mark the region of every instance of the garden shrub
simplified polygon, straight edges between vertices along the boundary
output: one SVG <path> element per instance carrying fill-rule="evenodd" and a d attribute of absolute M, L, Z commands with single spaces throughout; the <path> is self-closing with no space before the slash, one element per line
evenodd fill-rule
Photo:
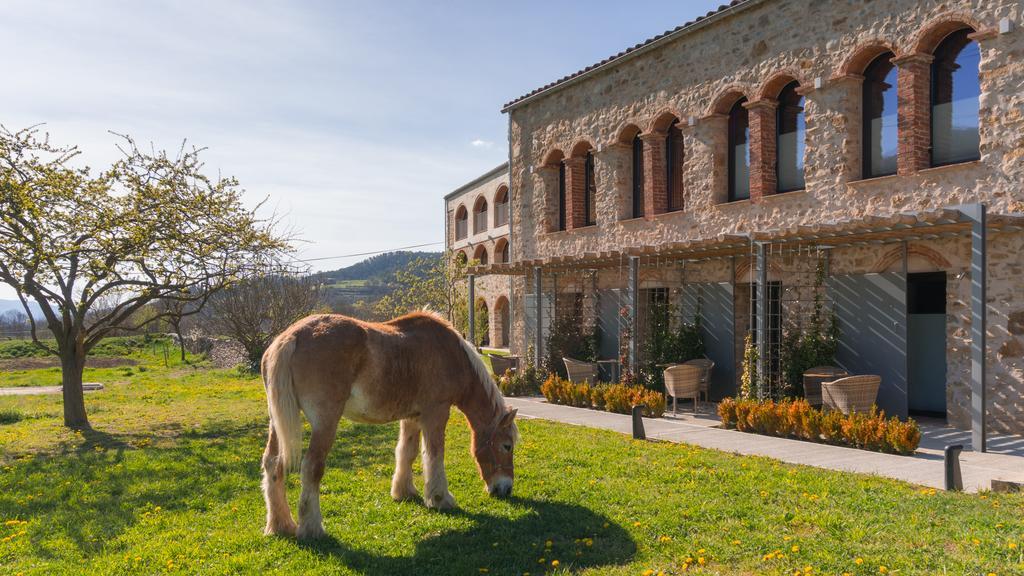
<path fill-rule="evenodd" d="M 887 418 L 884 412 L 874 407 L 868 412 L 846 415 L 836 411 L 823 411 L 812 407 L 804 400 L 763 401 L 727 398 L 718 404 L 718 411 L 724 427 L 741 431 L 841 445 L 875 451 L 902 454 L 912 454 L 919 446 L 921 435 L 919 427 L 914 420 L 903 421 L 895 417 Z"/>
<path fill-rule="evenodd" d="M 7 408 L 5 409 L 0 409 L 0 425 L 11 424 L 21 421 L 25 416 L 18 410 L 11 408 Z"/>
<path fill-rule="evenodd" d="M 575 383 L 562 378 L 552 373 L 541 386 L 541 392 L 550 403 L 585 408 L 594 408 L 611 412 L 629 414 L 635 404 L 645 406 L 649 417 L 660 417 L 664 414 L 665 398 L 663 394 L 637 385 L 592 383 L 587 382 Z"/>
<path fill-rule="evenodd" d="M 509 369 L 497 379 L 497 383 L 503 395 L 508 396 L 529 396 L 536 395 L 541 393 L 541 384 L 540 373 L 533 364 L 532 362 L 528 362 L 522 370 L 516 371 Z"/>

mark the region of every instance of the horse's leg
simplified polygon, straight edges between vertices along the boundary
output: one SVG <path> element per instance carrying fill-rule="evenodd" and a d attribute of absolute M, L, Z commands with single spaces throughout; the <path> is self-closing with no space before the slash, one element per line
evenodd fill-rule
<path fill-rule="evenodd" d="M 420 422 L 422 430 L 424 457 L 423 464 L 425 480 L 425 503 L 427 507 L 438 509 L 450 509 L 456 505 L 454 498 L 448 490 L 448 485 L 444 463 L 445 431 L 450 412 L 448 406 L 435 412 L 421 415 Z"/>
<path fill-rule="evenodd" d="M 420 437 L 420 425 L 418 421 L 410 418 L 402 420 L 400 424 L 400 434 L 395 451 L 396 465 L 391 487 L 391 495 L 394 500 L 398 501 L 419 499 L 419 495 L 413 483 L 412 466 L 418 452 Z"/>
<path fill-rule="evenodd" d="M 273 425 L 271 425 L 268 440 L 262 460 L 263 476 L 262 486 L 267 509 L 266 534 L 283 535 L 294 535 L 296 531 L 296 525 L 291 515 L 286 496 L 284 467 L 278 454 L 278 443 Z"/>
<path fill-rule="evenodd" d="M 312 423 L 312 433 L 309 447 L 301 462 L 301 491 L 298 509 L 299 521 L 297 537 L 301 539 L 321 538 L 325 533 L 323 526 L 319 500 L 320 492 L 320 484 L 324 473 L 325 461 L 336 436 L 339 417 L 328 416 L 321 419 L 316 417 Z"/>

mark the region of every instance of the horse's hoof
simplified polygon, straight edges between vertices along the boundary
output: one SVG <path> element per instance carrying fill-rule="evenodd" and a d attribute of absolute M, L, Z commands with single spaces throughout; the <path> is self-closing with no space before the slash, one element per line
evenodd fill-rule
<path fill-rule="evenodd" d="M 402 502 L 419 501 L 420 497 L 419 493 L 415 489 L 410 491 L 392 491 L 391 496 L 395 502 Z"/>
<path fill-rule="evenodd" d="M 307 541 L 320 539 L 326 536 L 326 533 L 322 525 L 308 527 L 304 526 L 299 528 L 296 535 L 297 539 Z"/>
<path fill-rule="evenodd" d="M 293 537 L 297 534 L 297 525 L 293 522 L 284 522 L 282 523 L 268 523 L 264 530 L 264 534 L 268 536 Z"/>
<path fill-rule="evenodd" d="M 426 499 L 425 503 L 428 508 L 442 511 L 452 509 L 456 507 L 456 503 L 454 498 L 451 493 L 445 493 L 443 494 L 436 494 Z"/>

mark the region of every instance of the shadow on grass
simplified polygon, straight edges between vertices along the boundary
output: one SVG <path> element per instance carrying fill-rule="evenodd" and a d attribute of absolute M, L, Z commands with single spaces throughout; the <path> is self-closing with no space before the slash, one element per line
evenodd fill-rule
<path fill-rule="evenodd" d="M 526 509 L 528 513 L 516 519 L 456 510 L 448 513 L 473 520 L 473 526 L 466 530 L 450 531 L 418 541 L 412 556 L 381 556 L 357 549 L 330 535 L 312 542 L 297 542 L 297 546 L 321 556 L 336 559 L 352 569 L 373 575 L 402 574 L 482 573 L 484 567 L 492 574 L 522 574 L 528 572 L 544 573 L 551 565 L 552 560 L 558 559 L 561 568 L 570 572 L 605 566 L 626 564 L 632 560 L 637 550 L 636 544 L 626 530 L 606 517 L 580 505 L 511 497 L 508 501 L 514 506 Z M 580 542 L 584 538 L 594 538 L 593 547 Z M 553 549 L 545 549 L 544 540 L 551 540 L 555 545 Z"/>

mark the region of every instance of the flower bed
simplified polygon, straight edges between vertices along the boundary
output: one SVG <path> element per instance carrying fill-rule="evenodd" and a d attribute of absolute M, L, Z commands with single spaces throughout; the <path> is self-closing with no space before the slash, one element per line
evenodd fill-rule
<path fill-rule="evenodd" d="M 629 414 L 635 404 L 647 407 L 647 415 L 651 417 L 662 417 L 665 409 L 665 398 L 663 394 L 641 386 L 620 384 L 590 383 L 575 383 L 553 374 L 541 385 L 541 392 L 550 403 L 602 410 L 616 413 Z"/>
<path fill-rule="evenodd" d="M 869 412 L 846 415 L 836 411 L 824 411 L 811 407 L 806 400 L 763 401 L 726 398 L 719 403 L 718 412 L 725 427 L 750 432 L 773 436 L 786 437 L 838 445 L 844 445 L 874 451 L 903 454 L 913 453 L 919 445 L 921 433 L 915 420 L 902 421 L 896 417 L 886 418 L 885 413 L 874 408 Z"/>

